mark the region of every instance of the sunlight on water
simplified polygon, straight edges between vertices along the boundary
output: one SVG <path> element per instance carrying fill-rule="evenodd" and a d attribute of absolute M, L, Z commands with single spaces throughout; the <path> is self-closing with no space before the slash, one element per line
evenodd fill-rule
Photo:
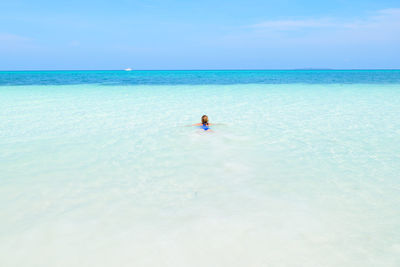
<path fill-rule="evenodd" d="M 307 84 L 177 85 L 107 86 L 106 85 L 0 86 L 0 219 L 0 261 L 2 266 L 279 266 L 399 266 L 400 262 L 400 116 L 400 84 Z M 219 123 L 211 134 L 186 125 L 198 123 L 202 114 L 207 114 L 212 122 Z"/>

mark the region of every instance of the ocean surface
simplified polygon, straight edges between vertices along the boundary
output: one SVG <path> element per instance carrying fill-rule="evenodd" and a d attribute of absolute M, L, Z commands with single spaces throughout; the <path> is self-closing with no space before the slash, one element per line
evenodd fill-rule
<path fill-rule="evenodd" d="M 374 267 L 400 267 L 400 70 L 377 71 L 298 70 L 290 71 L 42 71 L 0 72 L 0 267 L 170 266 L 175 267 L 235 266 Z M 189 125 L 199 122 L 203 113 L 209 116 L 213 132 L 205 132 Z"/>

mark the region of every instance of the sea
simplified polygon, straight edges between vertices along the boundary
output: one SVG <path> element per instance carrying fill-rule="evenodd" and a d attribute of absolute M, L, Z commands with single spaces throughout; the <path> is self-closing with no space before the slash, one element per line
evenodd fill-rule
<path fill-rule="evenodd" d="M 102 266 L 244 267 L 322 267 L 395 267 L 400 266 L 400 70 L 265 70 L 133 71 L 0 71 L 0 267 L 73 267 Z M 191 125 L 199 123 L 203 114 L 208 115 L 212 132 Z"/>

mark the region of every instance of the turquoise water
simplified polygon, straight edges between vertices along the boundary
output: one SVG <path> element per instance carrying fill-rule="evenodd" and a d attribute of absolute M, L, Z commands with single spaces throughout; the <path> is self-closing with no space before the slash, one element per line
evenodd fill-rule
<path fill-rule="evenodd" d="M 0 266 L 282 266 L 400 266 L 400 71 L 275 71 L 116 72 L 0 72 Z M 213 127 L 214 132 L 207 133 L 186 125 L 198 123 L 202 114 L 207 114 L 212 122 L 222 123 Z"/>
<path fill-rule="evenodd" d="M 290 84 L 295 83 L 318 84 L 361 84 L 400 84 L 400 70 L 238 70 L 229 70 L 213 71 L 208 71 L 0 71 L 0 85 L 62 85 L 91 84 L 114 85 L 192 85 L 215 84 L 219 85 L 228 84 Z"/>

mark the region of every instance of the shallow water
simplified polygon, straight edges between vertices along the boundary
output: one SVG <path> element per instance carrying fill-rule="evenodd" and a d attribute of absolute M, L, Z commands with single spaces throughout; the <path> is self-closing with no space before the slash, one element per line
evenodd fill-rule
<path fill-rule="evenodd" d="M 301 83 L 271 84 L 231 84 L 107 85 L 102 84 L 56 85 L 9 85 L 0 87 L 0 261 L 2 266 L 362 266 L 400 266 L 400 116 L 400 83 L 309 84 Z M 222 123 L 213 127 L 214 132 L 210 133 L 186 125 L 198 122 L 202 114 L 207 114 L 212 122 Z"/>

